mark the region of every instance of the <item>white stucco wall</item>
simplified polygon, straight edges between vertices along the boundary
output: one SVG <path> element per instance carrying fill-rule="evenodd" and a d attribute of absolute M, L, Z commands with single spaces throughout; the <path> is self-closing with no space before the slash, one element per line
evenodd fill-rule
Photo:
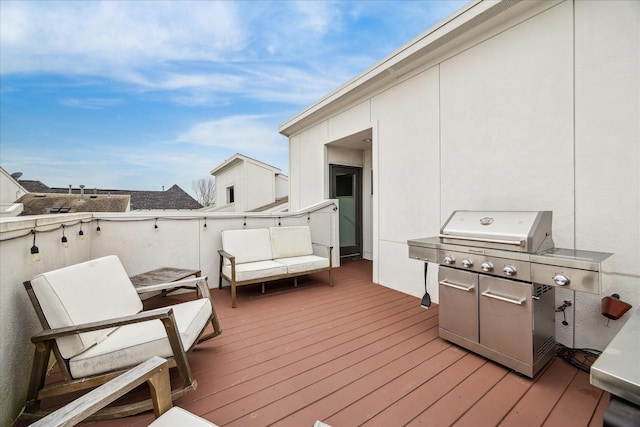
<path fill-rule="evenodd" d="M 423 264 L 408 258 L 406 239 L 436 235 L 449 214 L 456 209 L 505 210 L 552 210 L 555 246 L 614 253 L 614 285 L 606 294 L 617 292 L 636 309 L 640 304 L 640 63 L 640 1 L 520 2 L 418 60 L 417 68 L 411 69 L 383 86 L 372 84 L 371 92 L 349 104 L 336 96 L 334 106 L 329 102 L 313 116 L 308 116 L 292 126 L 301 128 L 290 137 L 291 187 L 298 203 L 320 199 L 328 190 L 326 164 L 319 150 L 327 144 L 344 137 L 347 131 L 355 132 L 371 127 L 373 136 L 371 166 L 374 172 L 374 194 L 371 201 L 374 271 L 374 281 L 418 297 L 424 293 Z M 557 289 L 558 306 L 566 299 L 575 303 L 568 312 L 569 327 L 557 323 L 557 340 L 572 347 L 604 348 L 631 313 L 620 320 L 608 322 L 599 312 L 600 296 Z M 432 273 L 428 288 L 434 300 L 438 300 L 436 280 Z"/>

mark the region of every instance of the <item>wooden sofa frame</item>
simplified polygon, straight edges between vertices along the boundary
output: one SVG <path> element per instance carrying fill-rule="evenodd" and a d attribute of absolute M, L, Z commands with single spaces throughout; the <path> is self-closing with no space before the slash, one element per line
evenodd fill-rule
<path fill-rule="evenodd" d="M 333 287 L 333 246 L 327 246 L 328 252 L 328 259 L 329 263 L 328 267 L 321 268 L 293 273 L 279 274 L 239 281 L 236 277 L 236 256 L 227 252 L 222 249 L 218 251 L 220 259 L 219 266 L 219 284 L 218 288 L 221 289 L 223 279 L 227 280 L 231 285 L 231 291 L 232 307 L 236 309 L 236 301 L 237 287 L 246 285 L 262 283 L 262 293 L 265 294 L 265 283 L 267 282 L 290 278 L 294 278 L 294 287 L 297 287 L 297 277 L 324 271 L 328 271 L 329 277 L 329 286 Z M 230 277 L 224 274 L 223 269 L 223 264 L 225 259 L 229 260 L 231 273 Z M 311 245 L 317 245 L 315 242 Z"/>

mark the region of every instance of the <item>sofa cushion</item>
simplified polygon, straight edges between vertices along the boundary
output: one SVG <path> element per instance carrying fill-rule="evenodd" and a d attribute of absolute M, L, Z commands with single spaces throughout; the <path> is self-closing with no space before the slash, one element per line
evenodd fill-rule
<path fill-rule="evenodd" d="M 287 258 L 280 258 L 273 260 L 287 266 L 287 272 L 290 274 L 296 274 L 319 269 L 328 268 L 330 259 L 313 255 L 305 255 L 307 256 L 302 256 Z"/>
<path fill-rule="evenodd" d="M 270 237 L 269 229 L 244 229 L 242 230 L 226 230 L 222 231 L 222 249 L 227 252 L 236 257 L 236 264 L 239 264 L 258 261 L 270 260 L 273 258 Z M 226 265 L 230 264 L 229 260 L 225 258 L 224 263 Z"/>
<path fill-rule="evenodd" d="M 293 226 L 289 227 L 273 227 L 269 229 L 271 240 L 272 253 L 274 259 L 295 257 L 298 256 L 312 255 L 313 251 L 310 230 L 308 226 Z"/>
<path fill-rule="evenodd" d="M 286 265 L 270 260 L 266 261 L 259 261 L 248 263 L 236 264 L 236 281 L 241 282 L 241 281 L 252 280 L 262 278 L 269 278 L 267 277 L 287 274 L 287 269 Z M 223 267 L 223 273 L 226 277 L 231 278 L 231 265 L 227 265 Z"/>
<path fill-rule="evenodd" d="M 143 309 L 142 303 L 118 257 L 114 255 L 88 261 L 38 275 L 30 282 L 51 328 L 56 328 L 76 325 L 136 314 Z M 69 358 L 80 353 L 91 346 L 105 339 L 115 328 L 89 332 L 58 338 L 57 342 L 63 358 Z"/>
<path fill-rule="evenodd" d="M 169 357 L 173 355 L 167 335 L 161 320 L 148 321 L 125 325 L 118 328 L 105 339 L 83 352 L 70 359 L 69 364 L 71 373 L 74 378 L 78 378 L 125 368 L 141 363 L 153 356 Z M 193 345 L 206 325 L 212 312 L 211 302 L 206 298 L 171 305 L 185 352 Z"/>

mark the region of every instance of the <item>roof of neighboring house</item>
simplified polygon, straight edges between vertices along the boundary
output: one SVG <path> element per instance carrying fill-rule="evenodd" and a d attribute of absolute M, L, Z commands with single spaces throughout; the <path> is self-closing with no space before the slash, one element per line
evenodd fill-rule
<path fill-rule="evenodd" d="M 288 197 L 285 197 L 277 199 L 275 201 L 269 204 L 254 209 L 250 212 L 263 212 L 272 210 L 275 208 L 280 208 L 284 206 L 285 204 L 288 209 L 288 202 L 289 198 Z"/>
<path fill-rule="evenodd" d="M 91 189 L 85 188 L 85 200 L 94 195 L 130 196 L 131 210 L 151 210 L 174 209 L 199 209 L 203 206 L 199 203 L 177 185 L 175 185 L 164 191 L 149 191 L 127 190 L 101 189 Z M 69 194 L 69 188 L 51 188 L 39 181 L 19 180 L 20 184 L 32 193 L 59 194 Z M 74 195 L 79 195 L 82 191 L 77 188 L 72 188 L 70 192 Z"/>
<path fill-rule="evenodd" d="M 74 194 L 40 193 L 28 193 L 20 198 L 17 202 L 23 204 L 24 208 L 20 216 L 62 213 L 93 212 L 126 212 L 129 205 L 130 196 L 126 195 L 106 195 L 92 196 L 86 195 L 81 199 L 80 195 Z"/>
<path fill-rule="evenodd" d="M 239 153 L 237 153 L 231 157 L 215 168 L 210 172 L 211 175 L 215 175 L 230 167 L 243 162 L 247 162 L 259 165 L 269 169 L 273 170 L 275 174 L 280 174 L 281 170 L 278 168 Z"/>

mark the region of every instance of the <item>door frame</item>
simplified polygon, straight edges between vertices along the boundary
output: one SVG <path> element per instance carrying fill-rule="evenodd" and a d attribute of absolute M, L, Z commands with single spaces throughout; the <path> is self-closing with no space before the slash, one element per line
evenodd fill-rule
<path fill-rule="evenodd" d="M 344 247 L 340 246 L 339 251 L 340 258 L 363 258 L 363 213 L 362 209 L 363 193 L 363 168 L 359 167 L 333 164 L 329 164 L 330 190 L 330 198 L 337 198 L 336 177 L 340 174 L 351 174 L 355 176 L 355 219 L 356 245 Z"/>

